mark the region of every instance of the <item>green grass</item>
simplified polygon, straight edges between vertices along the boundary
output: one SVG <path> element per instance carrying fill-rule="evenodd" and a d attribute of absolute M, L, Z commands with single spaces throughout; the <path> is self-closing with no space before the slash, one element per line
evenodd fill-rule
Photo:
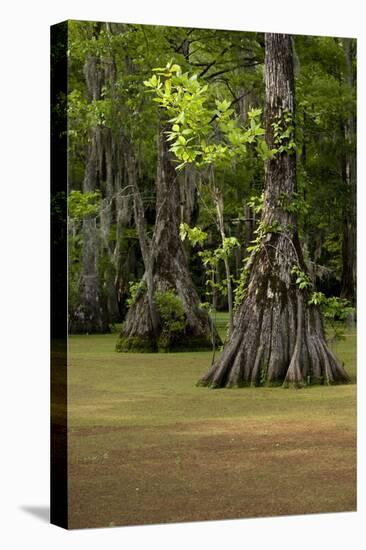
<path fill-rule="evenodd" d="M 256 388 L 212 390 L 194 385 L 210 364 L 212 354 L 205 352 L 166 354 L 124 354 L 113 351 L 117 334 L 70 337 L 69 392 L 69 460 L 70 524 L 73 528 L 133 524 L 354 510 L 356 463 L 355 434 L 355 384 L 332 387 L 321 386 L 295 390 L 276 388 Z M 355 355 L 355 331 L 347 333 L 346 341 L 332 345 L 355 383 L 356 378 Z M 225 314 L 218 314 L 219 330 L 225 331 Z"/>

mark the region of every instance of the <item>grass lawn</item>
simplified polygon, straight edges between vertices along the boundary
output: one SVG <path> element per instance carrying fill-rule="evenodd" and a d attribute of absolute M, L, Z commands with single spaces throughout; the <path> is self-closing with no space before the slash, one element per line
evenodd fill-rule
<path fill-rule="evenodd" d="M 122 354 L 114 351 L 117 334 L 70 337 L 69 392 L 69 455 L 70 527 L 74 528 L 295 514 L 346 511 L 356 509 L 356 365 L 356 331 L 348 331 L 346 340 L 332 346 L 353 379 L 350 385 L 330 387 L 322 386 L 296 390 L 277 388 L 252 388 L 211 390 L 194 385 L 209 366 L 212 354 L 204 352 L 169 354 Z M 219 327 L 224 331 L 225 315 L 218 316 Z"/>

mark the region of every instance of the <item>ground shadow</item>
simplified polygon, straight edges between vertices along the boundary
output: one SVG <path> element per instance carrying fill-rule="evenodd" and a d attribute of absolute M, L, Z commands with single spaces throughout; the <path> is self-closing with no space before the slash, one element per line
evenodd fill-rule
<path fill-rule="evenodd" d="M 50 519 L 50 510 L 49 506 L 20 506 L 21 510 L 32 515 L 45 522 L 49 523 Z"/>

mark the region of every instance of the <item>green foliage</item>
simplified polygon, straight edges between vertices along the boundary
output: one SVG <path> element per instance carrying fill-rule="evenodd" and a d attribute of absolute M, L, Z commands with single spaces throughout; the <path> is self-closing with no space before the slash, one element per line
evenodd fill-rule
<path fill-rule="evenodd" d="M 338 297 L 334 297 L 327 298 L 324 302 L 325 305 L 324 312 L 325 317 L 327 320 L 344 321 L 348 318 L 348 316 L 354 312 L 354 308 L 353 308 L 348 300 Z"/>
<path fill-rule="evenodd" d="M 213 291 L 216 290 L 223 296 L 227 295 L 227 279 L 222 279 L 220 283 L 214 281 L 217 270 L 220 261 L 230 257 L 234 249 L 240 245 L 239 241 L 234 237 L 228 237 L 224 239 L 223 247 L 222 245 L 214 249 L 207 249 L 199 252 L 198 254 L 201 258 L 205 268 L 206 280 L 206 287 L 208 287 L 206 294 L 208 296 L 212 296 Z"/>
<path fill-rule="evenodd" d="M 261 220 L 257 228 L 254 232 L 257 236 L 245 250 L 252 255 L 257 254 L 262 248 L 266 236 L 270 233 L 279 233 L 283 230 L 281 226 L 277 221 L 269 224 Z M 234 290 L 234 308 L 236 311 L 245 298 L 246 294 L 249 274 L 249 261 L 251 256 L 250 255 L 243 258 L 243 265 L 241 269 L 239 279 L 236 280 L 236 286 Z M 252 207 L 255 208 L 259 212 L 263 206 L 263 194 L 260 198 L 256 197 L 252 197 L 250 202 Z"/>
<path fill-rule="evenodd" d="M 227 296 L 227 279 L 222 279 L 220 283 L 215 281 L 215 277 L 217 270 L 220 261 L 227 259 L 231 256 L 234 249 L 241 245 L 236 237 L 225 237 L 222 245 L 214 249 L 210 249 L 200 250 L 198 253 L 205 268 L 206 283 L 205 281 L 206 289 L 205 295 L 209 298 L 212 298 L 214 292 L 216 291 L 223 296 Z M 180 236 L 183 241 L 187 238 L 193 246 L 199 244 L 201 247 L 207 239 L 207 233 L 198 227 L 191 228 L 188 224 L 184 223 L 180 225 Z M 206 301 L 201 307 L 205 307 Z"/>
<path fill-rule="evenodd" d="M 156 73 L 148 80 L 144 81 L 144 85 L 149 88 L 157 96 L 153 99 L 168 113 L 171 130 L 167 131 L 167 140 L 171 142 L 170 149 L 181 163 L 176 169 L 181 169 L 188 163 L 195 163 L 198 167 L 211 164 L 222 165 L 228 164 L 234 157 L 245 155 L 247 144 L 252 144 L 256 146 L 258 154 L 263 158 L 269 158 L 273 153 L 268 150 L 264 137 L 264 130 L 261 125 L 260 120 L 262 109 L 253 109 L 248 113 L 249 127 L 245 128 L 240 125 L 230 101 L 226 99 L 220 100 L 212 97 L 212 91 L 207 84 L 201 84 L 196 74 L 183 73 L 180 66 L 171 61 L 163 68 L 153 69 Z M 215 138 L 219 133 L 219 139 Z"/>
<path fill-rule="evenodd" d="M 257 254 L 261 249 L 267 235 L 271 233 L 279 233 L 283 230 L 280 224 L 276 221 L 270 224 L 269 224 L 262 220 L 259 223 L 255 231 L 256 237 L 247 248 L 247 252 L 253 255 Z M 240 272 L 240 276 L 236 283 L 236 287 L 234 290 L 234 308 L 237 309 L 244 300 L 246 293 L 249 274 L 249 269 L 248 264 L 250 257 L 249 255 L 243 259 L 243 266 Z M 252 203 L 258 210 L 262 209 L 262 199 Z"/>
<path fill-rule="evenodd" d="M 295 283 L 299 288 L 301 290 L 305 290 L 310 288 L 313 286 L 312 282 L 310 278 L 299 266 L 295 264 L 291 269 L 291 273 L 295 275 L 296 277 Z"/>
<path fill-rule="evenodd" d="M 240 247 L 240 243 L 236 237 L 225 237 L 223 242 L 222 249 L 222 255 L 229 256 L 232 252 L 234 248 L 239 247 Z"/>
<path fill-rule="evenodd" d="M 264 193 L 262 192 L 260 196 L 251 196 L 249 200 L 248 199 L 247 204 L 256 214 L 260 213 L 263 209 L 264 203 Z"/>
<path fill-rule="evenodd" d="M 123 231 L 123 239 L 130 240 L 134 240 L 138 239 L 138 233 L 136 228 L 132 227 L 133 228 L 125 227 Z"/>
<path fill-rule="evenodd" d="M 182 301 L 171 289 L 167 291 L 157 291 L 154 295 L 154 300 L 158 308 L 159 313 L 164 329 L 170 333 L 182 331 L 185 329 L 186 322 L 184 308 Z"/>
<path fill-rule="evenodd" d="M 236 282 L 236 286 L 234 290 L 234 308 L 236 311 L 244 300 L 246 295 L 247 290 L 247 286 L 249 275 L 249 270 L 247 266 L 248 258 L 244 258 L 242 268 L 240 272 L 240 277 Z"/>
<path fill-rule="evenodd" d="M 83 193 L 75 190 L 70 192 L 68 199 L 68 212 L 71 219 L 80 220 L 84 218 L 96 216 L 98 212 L 100 207 L 101 197 L 101 192 L 98 190 L 94 192 L 87 192 Z"/>
<path fill-rule="evenodd" d="M 154 295 L 154 300 L 157 306 L 162 325 L 162 332 L 159 339 L 159 348 L 163 350 L 167 350 L 170 348 L 172 337 L 179 333 L 184 332 L 186 325 L 186 318 L 182 301 L 171 289 L 166 291 L 156 291 Z"/>
<path fill-rule="evenodd" d="M 193 246 L 199 245 L 202 246 L 207 238 L 207 233 L 199 227 L 195 227 L 191 228 L 187 223 L 180 223 L 180 237 L 183 242 L 187 237 L 189 241 Z"/>
<path fill-rule="evenodd" d="M 129 284 L 129 296 L 126 301 L 128 308 L 130 308 L 136 303 L 138 296 L 146 292 L 147 288 L 146 282 L 142 280 L 140 281 L 130 281 Z"/>
<path fill-rule="evenodd" d="M 72 90 L 68 97 L 68 106 L 69 136 L 73 138 L 77 138 L 80 131 L 85 133 L 90 127 L 111 125 L 112 103 L 111 99 L 105 97 L 97 100 L 97 99 L 87 102 L 80 90 Z"/>
<path fill-rule="evenodd" d="M 296 152 L 295 134 L 295 130 L 293 116 L 289 110 L 285 109 L 283 111 L 276 121 L 272 123 L 273 131 L 274 142 L 276 146 L 276 152 L 281 153 L 285 152 L 289 154 L 292 154 Z"/>
<path fill-rule="evenodd" d="M 356 58 L 355 43 L 351 38 L 353 84 L 349 80 L 349 68 L 346 63 L 345 46 L 345 39 L 328 37 L 296 37 L 296 51 L 300 59 L 300 69 L 296 82 L 297 113 L 296 128 L 299 153 L 298 179 L 303 185 L 309 207 L 303 229 L 308 239 L 310 256 L 316 255 L 315 261 L 332 269 L 329 292 L 339 291 L 339 284 L 342 274 L 342 253 L 341 246 L 344 218 L 344 214 L 352 200 L 344 169 L 346 154 L 356 155 L 355 132 L 346 132 L 350 120 L 356 118 Z"/>
<path fill-rule="evenodd" d="M 341 280 L 342 268 L 342 240 L 343 235 L 339 232 L 330 232 L 324 234 L 324 240 L 322 248 L 322 253 L 323 257 L 322 261 L 326 264 L 329 269 L 331 269 L 336 279 Z M 320 230 L 323 232 L 328 232 L 329 228 L 328 224 Z"/>
<path fill-rule="evenodd" d="M 321 292 L 313 292 L 308 302 L 309 305 L 314 305 L 319 306 L 325 303 L 326 299 L 325 295 Z"/>
<path fill-rule="evenodd" d="M 247 247 L 247 252 L 256 253 L 261 249 L 264 240 L 266 236 L 270 233 L 279 233 L 282 231 L 282 227 L 278 221 L 274 221 L 273 223 L 269 224 L 262 220 L 258 225 L 258 226 L 254 232 L 257 235 L 255 239 L 251 241 L 251 245 Z"/>
<path fill-rule="evenodd" d="M 235 237 L 226 237 L 224 240 L 223 245 L 214 249 L 209 249 L 199 252 L 199 255 L 202 259 L 204 266 L 216 267 L 219 261 L 229 257 L 233 250 L 235 248 L 240 246 L 239 240 Z"/>
<path fill-rule="evenodd" d="M 277 204 L 282 210 L 289 213 L 303 216 L 307 214 L 309 210 L 309 204 L 305 200 L 303 194 L 294 191 L 290 197 L 287 193 L 280 193 Z"/>
<path fill-rule="evenodd" d="M 332 331 L 331 341 L 338 341 L 344 339 L 344 335 L 345 323 L 349 316 L 353 314 L 355 310 L 348 300 L 335 296 L 327 297 L 321 292 L 313 292 L 309 300 L 309 305 L 315 305 L 320 307 L 326 322 L 327 326 L 331 328 L 333 332 Z"/>

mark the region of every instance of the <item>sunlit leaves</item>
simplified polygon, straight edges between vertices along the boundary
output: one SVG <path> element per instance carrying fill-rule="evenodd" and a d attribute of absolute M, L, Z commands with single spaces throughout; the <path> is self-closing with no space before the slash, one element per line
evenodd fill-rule
<path fill-rule="evenodd" d="M 208 234 L 199 227 L 195 227 L 191 228 L 187 223 L 180 223 L 180 237 L 183 242 L 187 238 L 193 246 L 199 245 L 202 246 L 207 238 Z"/>
<path fill-rule="evenodd" d="M 220 165 L 228 164 L 235 157 L 244 157 L 247 144 L 252 144 L 256 146 L 257 154 L 264 159 L 269 158 L 274 153 L 269 151 L 264 140 L 264 132 L 260 120 L 262 113 L 262 109 L 253 109 L 248 113 L 249 127 L 243 127 L 237 118 L 229 100 L 215 98 L 213 90 L 206 84 L 201 83 L 196 74 L 183 73 L 171 60 L 164 68 L 158 68 L 150 79 L 144 82 L 145 86 L 155 93 L 154 101 L 168 114 L 171 129 L 166 131 L 167 140 L 170 144 L 170 149 L 181 163 L 177 168 L 181 169 L 188 163 L 193 163 L 200 167 L 211 164 Z"/>
<path fill-rule="evenodd" d="M 311 288 L 313 285 L 311 280 L 307 273 L 304 272 L 299 266 L 295 264 L 291 269 L 291 273 L 295 275 L 296 276 L 295 283 L 299 288 L 301 290 L 305 290 Z"/>
<path fill-rule="evenodd" d="M 92 216 L 95 216 L 98 212 L 100 206 L 101 198 L 101 193 L 99 190 L 94 192 L 83 192 L 72 190 L 68 198 L 68 213 L 70 218 L 78 220 Z"/>

